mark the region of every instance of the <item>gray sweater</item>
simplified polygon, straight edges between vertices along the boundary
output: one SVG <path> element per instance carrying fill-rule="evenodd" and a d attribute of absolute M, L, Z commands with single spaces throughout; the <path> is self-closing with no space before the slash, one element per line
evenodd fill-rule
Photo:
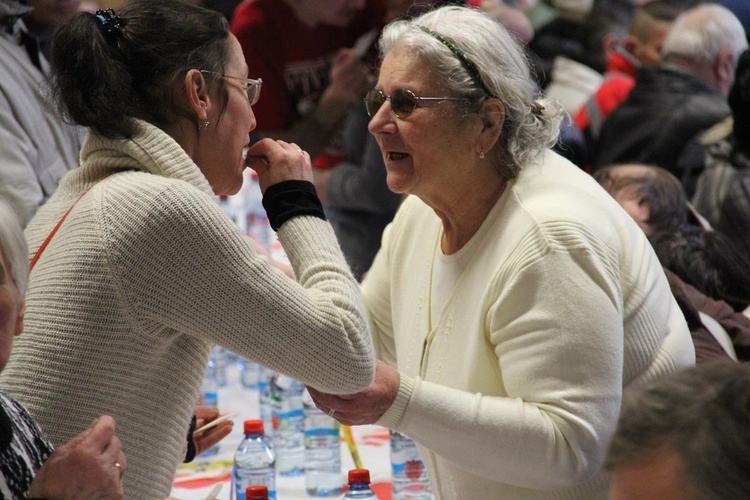
<path fill-rule="evenodd" d="M 78 156 L 85 129 L 64 123 L 53 107 L 46 105 L 47 89 L 45 79 L 49 64 L 40 52 L 35 52 L 39 60 L 39 67 L 35 66 L 22 40 L 29 35 L 23 22 L 17 17 L 32 10 L 11 0 L 0 0 L 0 197 L 10 204 L 17 213 L 23 225 L 27 224 L 38 208 L 55 190 L 60 180 L 66 172 L 78 166 Z"/>

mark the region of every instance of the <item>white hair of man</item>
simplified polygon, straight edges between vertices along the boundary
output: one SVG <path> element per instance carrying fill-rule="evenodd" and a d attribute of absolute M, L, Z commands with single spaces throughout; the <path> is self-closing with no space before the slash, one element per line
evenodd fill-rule
<path fill-rule="evenodd" d="M 455 6 L 446 6 L 426 13 L 411 20 L 396 21 L 385 27 L 380 42 L 381 57 L 392 51 L 417 57 L 432 69 L 432 76 L 451 95 L 466 99 L 468 113 L 476 114 L 486 99 L 495 97 L 504 104 L 505 118 L 500 139 L 492 154 L 497 154 L 502 175 L 507 178 L 514 178 L 521 168 L 544 150 L 554 145 L 558 138 L 563 112 L 557 101 L 535 99 L 536 86 L 530 74 L 528 62 L 522 48 L 511 34 L 491 16 L 479 10 Z M 430 29 L 434 34 L 424 31 L 422 27 Z M 470 71 L 473 64 L 476 74 Z"/>
<path fill-rule="evenodd" d="M 730 50 L 735 65 L 741 53 L 748 49 L 748 44 L 745 31 L 739 20 L 729 9 L 717 4 L 706 4 L 687 10 L 676 19 L 663 44 L 663 59 L 667 63 L 676 58 L 682 58 L 695 63 L 713 63 L 722 51 Z"/>
<path fill-rule="evenodd" d="M 0 250 L 10 266 L 10 271 L 19 293 L 20 298 L 22 302 L 27 291 L 29 272 L 28 250 L 26 240 L 17 215 L 7 203 L 0 199 Z"/>

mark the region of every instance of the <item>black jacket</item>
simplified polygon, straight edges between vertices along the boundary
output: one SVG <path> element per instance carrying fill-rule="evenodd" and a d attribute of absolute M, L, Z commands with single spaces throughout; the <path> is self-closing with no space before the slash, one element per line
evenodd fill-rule
<path fill-rule="evenodd" d="M 608 116 L 603 125 L 600 138 L 593 156 L 595 169 L 612 163 L 635 162 L 656 164 L 670 171 L 686 184 L 692 184 L 700 171 L 703 158 L 697 158 L 697 167 L 681 164 L 678 160 L 686 144 L 700 132 L 730 115 L 730 109 L 725 98 L 715 89 L 692 75 L 678 69 L 666 68 L 639 68 L 636 74 L 636 84 L 625 101 Z"/>

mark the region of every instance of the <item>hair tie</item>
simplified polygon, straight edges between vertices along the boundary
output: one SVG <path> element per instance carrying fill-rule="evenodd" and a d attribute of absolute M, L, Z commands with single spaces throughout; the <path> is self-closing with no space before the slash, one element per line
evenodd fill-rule
<path fill-rule="evenodd" d="M 462 65 L 474 80 L 488 96 L 494 97 L 494 94 L 487 89 L 482 80 L 478 67 L 452 42 L 446 39 L 434 31 L 418 24 L 419 29 L 435 38 L 445 46 L 458 58 Z"/>
<path fill-rule="evenodd" d="M 105 36 L 109 43 L 114 44 L 118 35 L 121 35 L 121 19 L 111 7 L 105 10 L 97 10 L 94 15 L 100 23 Z"/>

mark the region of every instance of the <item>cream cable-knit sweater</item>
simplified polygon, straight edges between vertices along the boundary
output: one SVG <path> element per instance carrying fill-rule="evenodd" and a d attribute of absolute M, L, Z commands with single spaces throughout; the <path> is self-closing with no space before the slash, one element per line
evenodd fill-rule
<path fill-rule="evenodd" d="M 55 445 L 64 444 L 103 413 L 114 415 L 128 460 L 125 484 L 127 498 L 142 500 L 168 496 L 176 467 L 185 456 L 187 431 L 197 398 L 210 347 L 215 343 L 322 390 L 335 393 L 353 393 L 368 387 L 374 376 L 374 358 L 367 322 L 356 281 L 352 278 L 329 224 L 314 217 L 296 217 L 280 227 L 279 234 L 300 284 L 268 265 L 220 209 L 204 176 L 176 142 L 160 130 L 141 121 L 134 141 L 109 140 L 90 131 L 81 154 L 82 166 L 68 174 L 53 197 L 43 206 L 26 231 L 32 256 L 57 221 L 87 187 L 97 184 L 79 201 L 49 245 L 31 274 L 24 333 L 15 341 L 12 356 L 0 379 L 0 385 L 27 407 Z"/>
<path fill-rule="evenodd" d="M 432 209 L 413 196 L 405 201 L 383 239 L 383 245 L 363 285 L 379 356 L 400 369 L 401 381 L 398 397 L 379 422 L 417 440 L 439 500 L 607 499 L 607 478 L 599 472 L 618 415 L 623 389 L 695 363 L 690 333 L 658 261 L 645 236 L 628 215 L 590 176 L 551 151 L 539 163 L 526 166 L 509 185 L 476 234 L 457 254 L 446 256 L 439 251 L 442 223 Z M 464 267 L 440 312 L 431 310 L 433 270 L 448 274 L 464 262 Z"/>

